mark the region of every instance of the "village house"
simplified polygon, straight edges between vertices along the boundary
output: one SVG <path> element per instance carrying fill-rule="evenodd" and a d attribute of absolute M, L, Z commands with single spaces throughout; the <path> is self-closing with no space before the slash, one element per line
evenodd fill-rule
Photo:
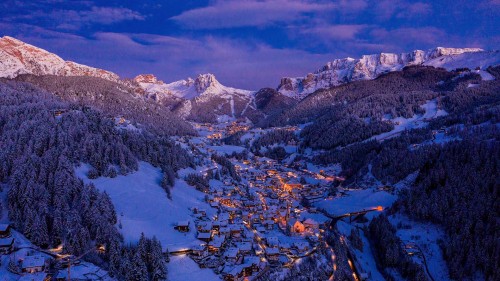
<path fill-rule="evenodd" d="M 196 257 L 204 257 L 208 255 L 207 249 L 206 245 L 197 245 L 193 246 L 191 250 L 192 250 L 191 254 Z"/>
<path fill-rule="evenodd" d="M 189 232 L 189 228 L 190 222 L 188 221 L 182 221 L 178 222 L 176 226 L 174 228 L 179 231 L 182 232 Z"/>
<path fill-rule="evenodd" d="M 309 245 L 308 243 L 304 241 L 305 242 L 294 242 L 293 244 L 295 249 L 301 254 L 302 254 L 306 253 L 309 249 Z"/>
<path fill-rule="evenodd" d="M 220 249 L 224 246 L 225 241 L 225 237 L 223 236 L 215 236 L 212 241 L 209 242 L 208 246 L 208 250 L 212 253 L 219 253 Z"/>
<path fill-rule="evenodd" d="M 237 243 L 236 246 L 239 250 L 240 253 L 245 256 L 246 255 L 250 255 L 252 251 L 253 247 L 251 242 L 239 242 L 241 243 Z"/>
<path fill-rule="evenodd" d="M 277 237 L 273 236 L 269 237 L 266 238 L 266 243 L 268 247 L 278 247 L 279 245 L 279 239 Z"/>
<path fill-rule="evenodd" d="M 212 224 L 209 220 L 208 222 L 200 222 L 197 226 L 199 232 L 211 232 L 212 230 Z"/>
<path fill-rule="evenodd" d="M 265 250 L 266 256 L 269 261 L 274 262 L 278 261 L 280 252 L 278 248 L 266 248 Z"/>
<path fill-rule="evenodd" d="M 227 262 L 234 263 L 236 263 L 238 259 L 239 253 L 239 249 L 234 247 L 230 248 L 224 253 L 224 256 Z"/>
<path fill-rule="evenodd" d="M 0 238 L 0 254 L 9 254 L 12 252 L 14 243 L 14 238 Z"/>
<path fill-rule="evenodd" d="M 21 267 L 23 272 L 30 273 L 32 274 L 35 273 L 44 271 L 46 266 L 46 259 L 43 257 L 39 255 L 35 255 L 31 256 L 26 256 L 22 262 L 22 266 Z"/>
<path fill-rule="evenodd" d="M 219 230 L 219 235 L 226 237 L 224 238 L 229 238 L 229 237 L 231 233 L 231 232 L 230 228 L 226 226 L 227 227 L 220 227 Z"/>
<path fill-rule="evenodd" d="M 208 232 L 199 232 L 197 238 L 198 239 L 207 243 L 209 243 L 211 241 L 212 237 L 212 233 L 210 232 L 206 233 Z"/>

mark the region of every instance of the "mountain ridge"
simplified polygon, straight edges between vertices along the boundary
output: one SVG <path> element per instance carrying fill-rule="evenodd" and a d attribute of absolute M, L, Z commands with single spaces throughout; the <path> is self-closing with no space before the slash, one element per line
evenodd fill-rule
<path fill-rule="evenodd" d="M 473 56 L 473 54 L 482 54 L 490 57 L 489 63 L 482 65 L 478 65 L 481 69 L 490 65 L 500 64 L 500 53 L 492 51 L 488 51 L 478 48 L 450 48 L 438 47 L 427 51 L 417 50 L 406 53 L 394 54 L 396 53 L 383 53 L 368 55 L 364 55 L 357 59 L 349 57 L 335 60 L 328 62 L 320 69 L 303 77 L 283 77 L 277 89 L 281 93 L 287 96 L 300 100 L 304 98 L 308 95 L 320 89 L 326 89 L 353 81 L 374 79 L 383 74 L 389 72 L 402 70 L 405 66 L 420 65 L 427 65 L 447 68 L 446 66 L 452 62 L 455 64 L 455 68 L 470 66 L 471 64 L 467 57 L 463 58 L 463 66 L 458 62 L 453 62 L 453 58 L 461 58 L 465 56 Z M 438 62 L 440 59 L 447 60 L 443 63 Z"/>
<path fill-rule="evenodd" d="M 5 36 L 0 39 L 0 77 L 9 78 L 14 78 L 21 74 L 48 75 L 71 76 L 89 76 L 102 78 L 110 81 L 117 82 L 121 78 L 116 74 L 109 71 L 80 64 L 70 61 L 66 61 L 57 55 L 9 36 Z"/>

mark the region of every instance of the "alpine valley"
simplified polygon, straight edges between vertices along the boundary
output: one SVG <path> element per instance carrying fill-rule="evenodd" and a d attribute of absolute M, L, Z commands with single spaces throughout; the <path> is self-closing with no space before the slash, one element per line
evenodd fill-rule
<path fill-rule="evenodd" d="M 499 180 L 500 176 L 500 51 L 475 48 L 437 48 L 397 54 L 384 53 L 332 60 L 317 70 L 298 78 L 285 77 L 268 88 L 245 90 L 222 85 L 213 74 L 200 74 L 180 81 L 164 82 L 153 74 L 139 74 L 133 78 L 120 77 L 112 72 L 73 62 L 9 36 L 0 37 L 0 280 L 215 280 L 500 280 Z"/>

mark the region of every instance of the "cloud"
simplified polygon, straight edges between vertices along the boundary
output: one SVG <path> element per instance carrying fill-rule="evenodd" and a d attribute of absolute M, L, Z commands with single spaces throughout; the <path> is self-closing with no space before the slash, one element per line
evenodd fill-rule
<path fill-rule="evenodd" d="M 94 23 L 107 24 L 111 24 L 117 22 L 125 21 L 130 20 L 143 20 L 146 18 L 138 12 L 126 8 L 112 7 L 97 7 L 95 6 L 90 9 L 92 10 L 82 11 L 79 12 L 80 20 L 82 22 Z"/>
<path fill-rule="evenodd" d="M 307 28 L 302 28 L 298 29 L 298 32 L 303 35 L 313 35 L 319 39 L 328 41 L 333 39 L 338 40 L 350 40 L 355 39 L 356 35 L 369 26 L 361 24 L 343 25 L 341 24 L 337 25 L 321 24 L 323 25 L 317 25 L 313 27 Z"/>
<path fill-rule="evenodd" d="M 185 27 L 192 29 L 217 29 L 241 27 L 261 27 L 279 23 L 286 23 L 295 22 L 305 18 L 307 15 L 316 14 L 320 14 L 335 10 L 341 10 L 350 12 L 364 9 L 367 6 L 365 0 L 341 1 L 319 1 L 297 0 L 269 0 L 265 1 L 249 0 L 220 0 L 215 2 L 210 6 L 189 10 L 171 18 L 172 20 Z"/>
<path fill-rule="evenodd" d="M 91 6 L 81 10 L 63 9 L 45 9 L 40 6 L 36 6 L 39 7 L 28 14 L 23 14 L 15 15 L 4 18 L 5 21 L 12 22 L 41 23 L 44 27 L 61 29 L 64 30 L 78 30 L 83 27 L 89 26 L 95 24 L 108 25 L 124 21 L 139 20 L 144 20 L 146 17 L 137 12 L 127 8 L 117 7 L 103 7 Z"/>
<path fill-rule="evenodd" d="M 432 14 L 432 5 L 427 3 L 410 1 L 404 0 L 381 0 L 376 3 L 374 9 L 376 13 L 375 16 L 380 20 L 388 20 L 394 17 L 402 19 L 411 19 L 428 16 L 428 15 Z"/>
<path fill-rule="evenodd" d="M 418 46 L 417 48 L 433 48 L 439 46 L 461 47 L 466 42 L 460 42 L 460 38 L 449 34 L 440 28 L 428 26 L 430 27 L 405 27 L 387 30 L 383 28 L 376 28 L 370 31 L 370 41 L 373 43 L 380 43 L 385 45 L 386 49 L 381 51 L 389 52 L 390 51 L 409 51 Z"/>

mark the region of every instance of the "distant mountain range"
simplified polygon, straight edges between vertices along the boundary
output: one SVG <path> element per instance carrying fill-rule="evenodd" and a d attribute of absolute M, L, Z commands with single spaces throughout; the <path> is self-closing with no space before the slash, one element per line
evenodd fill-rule
<path fill-rule="evenodd" d="M 477 48 L 444 48 L 440 47 L 427 51 L 416 50 L 412 52 L 399 54 L 384 53 L 364 56 L 358 59 L 348 58 L 333 60 L 320 69 L 303 77 L 292 78 L 286 77 L 282 79 L 276 90 L 268 88 L 257 91 L 249 91 L 225 86 L 218 82 L 214 74 L 201 74 L 196 77 L 169 83 L 165 83 L 152 74 L 141 74 L 132 79 L 123 79 L 112 72 L 67 61 L 54 54 L 5 35 L 0 41 L 0 77 L 11 79 L 24 74 L 39 76 L 49 75 L 64 76 L 88 76 L 104 79 L 127 87 L 136 94 L 166 106 L 172 111 L 185 119 L 204 122 L 214 122 L 246 117 L 255 122 L 295 104 L 309 95 L 321 89 L 327 89 L 353 81 L 374 79 L 385 73 L 402 70 L 405 66 L 424 65 L 445 68 L 449 70 L 466 67 L 488 78 L 488 74 L 485 70 L 488 66 L 500 64 L 500 51 L 487 51 Z M 282 108 L 269 108 L 277 104 Z"/>
<path fill-rule="evenodd" d="M 359 80 L 367 80 L 374 79 L 381 75 L 389 72 L 402 70 L 405 66 L 420 65 L 425 65 L 445 68 L 449 70 L 466 67 L 472 69 L 479 68 L 479 70 L 483 70 L 489 66 L 500 64 L 500 52 L 496 51 L 492 52 L 483 50 L 478 48 L 445 48 L 440 47 L 427 51 L 416 50 L 412 52 L 399 54 L 387 53 L 383 53 L 363 56 L 359 59 L 349 58 L 337 59 L 327 63 L 325 66 L 313 73 L 310 73 L 303 77 L 291 78 L 288 77 L 282 78 L 277 90 L 281 93 L 299 100 L 320 89 L 326 89 L 346 83 Z"/>

